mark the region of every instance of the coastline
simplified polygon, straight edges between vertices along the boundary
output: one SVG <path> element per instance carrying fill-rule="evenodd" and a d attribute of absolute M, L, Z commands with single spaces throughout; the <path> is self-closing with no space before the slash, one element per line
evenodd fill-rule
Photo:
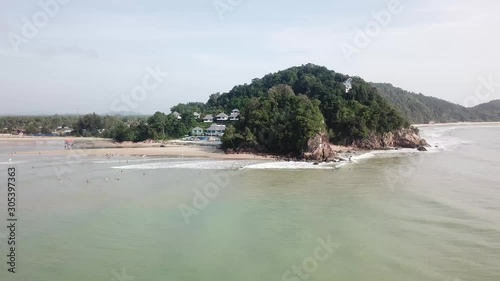
<path fill-rule="evenodd" d="M 60 143 L 60 149 L 48 150 L 37 150 L 34 148 L 30 151 L 12 151 L 11 153 L 24 156 L 67 156 L 71 155 L 92 156 L 108 156 L 112 155 L 117 156 L 141 157 L 143 156 L 154 157 L 167 156 L 172 157 L 203 158 L 229 160 L 275 160 L 274 158 L 250 154 L 227 154 L 213 145 L 197 145 L 190 143 L 180 145 L 178 141 L 174 144 L 167 142 L 149 142 L 133 143 L 131 142 L 117 143 L 109 139 L 93 138 L 74 138 L 68 137 L 64 138 L 58 137 L 23 137 L 14 136 L 10 137 L 0 137 L 0 142 L 9 143 L 23 143 L 36 141 Z M 75 144 L 74 149 L 68 150 L 64 149 L 64 140 L 73 139 Z"/>
<path fill-rule="evenodd" d="M 422 127 L 431 127 L 450 126 L 482 126 L 486 125 L 487 126 L 489 125 L 500 126 L 500 122 L 456 122 L 454 123 L 444 123 L 424 124 L 413 124 L 412 126 L 419 128 Z"/>
<path fill-rule="evenodd" d="M 198 143 L 186 141 L 175 140 L 159 142 L 149 141 L 137 143 L 129 142 L 118 143 L 108 139 L 99 138 L 69 137 L 50 137 L 10 136 L 0 135 L 0 142 L 8 143 L 45 142 L 60 143 L 62 149 L 46 150 L 37 151 L 35 147 L 30 151 L 11 151 L 17 155 L 28 156 L 68 156 L 72 155 L 91 156 L 106 156 L 141 157 L 145 156 L 150 157 L 171 157 L 202 158 L 222 160 L 256 160 L 279 161 L 289 161 L 292 159 L 270 155 L 246 153 L 239 153 L 229 154 L 218 148 L 218 143 Z M 371 152 L 351 147 L 331 145 L 332 149 L 337 153 L 339 159 L 349 159 L 350 156 L 357 156 Z M 68 150 L 64 149 L 64 141 L 69 139 L 74 140 L 74 149 Z"/>
<path fill-rule="evenodd" d="M 249 154 L 226 154 L 220 151 L 211 150 L 204 149 L 200 147 L 170 146 L 160 148 L 154 147 L 132 148 L 107 148 L 85 149 L 63 150 L 37 151 L 31 151 L 17 152 L 16 155 L 31 156 L 67 156 L 71 155 L 90 156 L 117 156 L 140 157 L 146 156 L 149 157 L 156 157 L 165 156 L 189 158 L 203 158 L 229 160 L 273 160 L 275 159 Z"/>
<path fill-rule="evenodd" d="M 112 155 L 117 156 L 140 157 L 144 156 L 153 157 L 159 157 L 163 156 L 172 157 L 201 158 L 224 160 L 256 160 L 279 161 L 288 161 L 292 160 L 285 157 L 280 157 L 272 155 L 268 155 L 247 153 L 239 153 L 230 154 L 226 153 L 217 147 L 218 143 L 214 142 L 194 142 L 178 140 L 162 141 L 148 141 L 137 143 L 129 142 L 117 143 L 110 139 L 90 137 L 40 137 L 8 135 L 0 135 L 0 142 L 12 142 L 21 143 L 41 141 L 44 142 L 61 142 L 61 149 L 37 151 L 35 147 L 33 151 L 22 151 L 14 152 L 18 155 L 22 155 L 29 156 L 33 155 L 54 156 L 77 155 L 92 156 L 107 156 Z M 358 157 L 372 152 L 372 150 L 361 149 L 356 147 L 349 147 L 345 146 L 331 145 L 332 150 L 337 154 L 337 160 L 341 159 L 345 161 L 351 157 Z M 453 126 L 500 126 L 500 122 L 460 122 L 456 123 L 416 124 L 411 125 L 418 128 L 423 128 Z M 64 150 L 64 141 L 69 139 L 73 140 L 75 144 L 75 148 L 71 150 Z"/>

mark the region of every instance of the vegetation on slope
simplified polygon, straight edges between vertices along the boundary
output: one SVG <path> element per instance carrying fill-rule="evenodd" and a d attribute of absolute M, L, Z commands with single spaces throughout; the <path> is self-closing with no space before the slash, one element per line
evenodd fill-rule
<path fill-rule="evenodd" d="M 413 124 L 434 122 L 438 123 L 459 122 L 497 121 L 500 121 L 500 115 L 497 114 L 500 110 L 500 102 L 493 102 L 471 108 L 467 108 L 438 98 L 427 96 L 406 91 L 387 83 L 371 83 L 387 101 L 392 105 Z"/>
<path fill-rule="evenodd" d="M 279 85 L 288 85 L 294 95 L 304 95 L 317 104 L 324 118 L 325 126 L 331 141 L 338 144 L 349 144 L 356 140 L 365 138 L 373 134 L 378 134 L 392 131 L 409 125 L 407 121 L 398 113 L 378 94 L 376 89 L 361 79 L 354 76 L 352 83 L 352 88 L 347 93 L 344 83 L 349 77 L 320 66 L 309 64 L 298 67 L 294 67 L 272 74 L 267 75 L 261 79 L 254 79 L 251 84 L 247 84 L 234 87 L 230 92 L 220 95 L 212 95 L 206 106 L 226 109 L 239 108 L 246 115 L 247 111 L 255 109 L 250 101 L 255 98 L 262 99 L 268 98 L 268 90 Z M 284 108 L 276 107 L 272 110 L 284 111 Z M 247 130 L 239 124 L 240 131 Z"/>
<path fill-rule="evenodd" d="M 481 104 L 470 109 L 470 110 L 475 117 L 476 118 L 482 121 L 489 121 L 491 122 L 496 121 L 500 121 L 500 100 L 495 100 L 490 102 L 482 104 Z"/>
<path fill-rule="evenodd" d="M 261 150 L 283 155 L 290 154 L 297 156 L 307 148 L 307 143 L 310 138 L 325 131 L 324 119 L 319 108 L 319 101 L 315 100 L 310 100 L 306 95 L 295 95 L 291 87 L 287 85 L 277 85 L 270 89 L 267 94 L 260 98 L 252 97 L 245 106 L 245 109 L 240 117 L 242 119 L 233 126 L 229 126 L 222 139 L 224 147 L 232 149 L 238 148 L 242 149 L 247 148 Z"/>

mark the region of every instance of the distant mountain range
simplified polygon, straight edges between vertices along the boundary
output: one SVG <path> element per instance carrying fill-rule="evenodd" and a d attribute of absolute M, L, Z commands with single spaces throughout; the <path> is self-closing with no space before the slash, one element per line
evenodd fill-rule
<path fill-rule="evenodd" d="M 371 83 L 378 91 L 382 97 L 386 100 L 413 124 L 434 122 L 438 123 L 455 122 L 475 122 L 500 121 L 500 99 L 469 108 L 456 104 L 437 98 L 409 92 L 400 88 L 394 86 L 388 83 Z"/>

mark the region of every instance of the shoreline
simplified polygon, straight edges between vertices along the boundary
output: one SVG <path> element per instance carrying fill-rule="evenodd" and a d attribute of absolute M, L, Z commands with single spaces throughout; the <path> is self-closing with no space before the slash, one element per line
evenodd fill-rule
<path fill-rule="evenodd" d="M 67 156 L 71 155 L 94 156 L 105 156 L 152 157 L 158 157 L 201 158 L 225 160 L 256 160 L 279 161 L 295 161 L 300 162 L 305 160 L 292 159 L 282 156 L 248 153 L 227 153 L 218 148 L 218 142 L 195 142 L 178 140 L 160 141 L 148 141 L 136 143 L 130 142 L 117 143 L 110 139 L 91 137 L 40 137 L 28 136 L 0 135 L 0 142 L 9 143 L 37 142 L 38 141 L 60 143 L 61 149 L 45 150 L 38 151 L 34 147 L 32 151 L 13 151 L 16 155 L 31 156 L 39 155 L 48 156 Z M 336 159 L 340 159 L 345 160 L 351 157 L 357 157 L 374 151 L 352 147 L 331 145 L 332 149 L 337 155 Z M 451 126 L 474 126 L 489 125 L 500 126 L 500 122 L 459 122 L 457 123 L 415 124 L 413 126 L 418 128 Z M 64 149 L 64 141 L 70 139 L 74 141 L 74 149 L 68 150 Z"/>
<path fill-rule="evenodd" d="M 423 127 L 431 127 L 450 126 L 470 126 L 487 125 L 491 125 L 500 126 L 500 122 L 455 122 L 453 123 L 444 123 L 424 124 L 414 124 L 410 125 L 418 128 Z"/>
<path fill-rule="evenodd" d="M 111 140 L 111 139 L 95 138 L 30 137 L 25 136 L 21 137 L 15 136 L 5 138 L 0 135 L 0 142 L 9 143 L 43 142 L 52 142 L 56 145 L 60 145 L 61 149 L 43 150 L 38 150 L 34 147 L 28 151 L 11 151 L 9 154 L 13 153 L 20 156 L 67 156 L 75 155 L 100 157 L 98 156 L 143 157 L 167 157 L 190 158 L 202 158 L 218 160 L 250 160 L 281 161 L 302 161 L 297 159 L 288 159 L 287 157 L 272 155 L 249 153 L 227 153 L 218 148 L 218 144 L 209 142 L 205 143 L 185 142 L 178 140 L 158 142 L 154 141 L 149 141 L 137 143 L 129 142 L 118 143 Z M 332 145 L 332 149 L 337 153 L 337 158 L 342 159 L 349 159 L 350 156 L 357 156 L 371 152 L 351 147 Z M 64 141 L 71 138 L 74 142 L 74 149 L 64 149 Z M 307 161 L 312 163 L 316 161 Z"/>
<path fill-rule="evenodd" d="M 95 148 L 64 150 L 26 151 L 16 152 L 16 155 L 23 156 L 68 156 L 72 155 L 87 156 L 109 156 L 132 157 L 159 157 L 163 156 L 185 158 L 202 158 L 228 160 L 275 160 L 274 158 L 261 156 L 250 154 L 226 154 L 219 150 L 213 149 L 207 149 L 203 147 L 185 146 L 167 146 L 163 147 L 143 147 L 133 148 L 135 147 Z"/>

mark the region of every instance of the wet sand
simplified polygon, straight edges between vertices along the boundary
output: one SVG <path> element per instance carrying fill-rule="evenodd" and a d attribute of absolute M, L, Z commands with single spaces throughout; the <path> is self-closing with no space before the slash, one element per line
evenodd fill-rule
<path fill-rule="evenodd" d="M 252 154 L 227 154 L 217 148 L 216 144 L 210 145 L 199 145 L 188 144 L 184 145 L 172 144 L 168 142 L 148 142 L 134 143 L 130 142 L 118 143 L 108 139 L 94 138 L 72 138 L 68 137 L 64 138 L 52 137 L 7 137 L 1 136 L 0 141 L 5 142 L 12 142 L 23 143 L 28 141 L 61 142 L 61 149 L 38 151 L 34 147 L 32 151 L 17 151 L 16 155 L 38 155 L 51 156 L 68 155 L 97 156 L 143 156 L 153 157 L 158 156 L 189 157 L 236 160 L 263 159 L 273 160 L 273 158 L 254 155 Z M 68 139 L 74 140 L 74 149 L 68 150 L 64 149 L 64 140 Z"/>

